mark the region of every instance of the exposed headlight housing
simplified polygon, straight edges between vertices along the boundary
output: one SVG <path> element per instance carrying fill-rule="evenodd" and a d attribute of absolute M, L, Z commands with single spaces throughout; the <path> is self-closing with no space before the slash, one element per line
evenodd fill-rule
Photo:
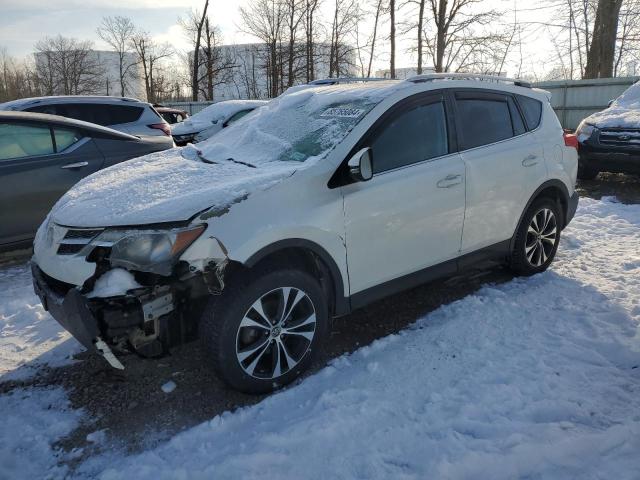
<path fill-rule="evenodd" d="M 179 257 L 202 233 L 205 229 L 205 225 L 200 225 L 180 229 L 166 230 L 107 230 L 98 236 L 91 244 L 96 245 L 111 245 L 111 253 L 109 259 L 112 266 L 125 268 L 131 270 L 154 273 L 166 276 L 171 275 L 173 267 Z"/>
<path fill-rule="evenodd" d="M 591 137 L 596 128 L 594 125 L 587 123 L 583 120 L 577 128 L 575 133 L 578 138 L 578 142 L 583 142 Z"/>

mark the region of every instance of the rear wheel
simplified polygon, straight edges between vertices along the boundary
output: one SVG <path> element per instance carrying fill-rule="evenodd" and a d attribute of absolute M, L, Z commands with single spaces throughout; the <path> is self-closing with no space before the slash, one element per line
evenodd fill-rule
<path fill-rule="evenodd" d="M 562 219 L 561 212 L 556 202 L 549 198 L 540 198 L 531 205 L 525 214 L 517 233 L 511 258 L 511 268 L 518 275 L 532 275 L 546 270 L 555 257 L 560 239 Z"/>
<path fill-rule="evenodd" d="M 327 303 L 319 283 L 309 274 L 293 269 L 257 273 L 234 285 L 228 285 L 223 294 L 206 308 L 202 318 L 200 335 L 209 353 L 213 365 L 226 383 L 239 390 L 249 393 L 264 393 L 278 388 L 291 382 L 307 369 L 316 354 L 327 331 L 328 321 Z"/>

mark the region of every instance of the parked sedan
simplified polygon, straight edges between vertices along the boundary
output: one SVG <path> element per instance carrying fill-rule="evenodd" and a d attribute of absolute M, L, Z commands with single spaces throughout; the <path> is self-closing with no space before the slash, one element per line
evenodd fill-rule
<path fill-rule="evenodd" d="M 640 81 L 630 87 L 605 110 L 593 114 L 583 120 L 577 128 L 576 133 L 579 143 L 579 160 L 578 179 L 593 179 L 601 171 L 611 172 L 640 174 Z"/>
<path fill-rule="evenodd" d="M 268 103 L 267 101 L 257 100 L 229 100 L 219 102 L 211 105 L 199 112 L 195 114 L 185 121 L 172 126 L 172 134 L 176 145 L 183 146 L 189 143 L 196 143 L 205 140 L 243 117 L 255 109 Z"/>
<path fill-rule="evenodd" d="M 52 206 L 67 190 L 81 179 L 101 169 L 135 157 L 166 149 L 170 146 L 163 137 L 146 137 L 144 140 L 115 130 L 81 121 L 45 114 L 21 112 L 0 112 L 0 226 L 0 251 L 28 245 Z"/>

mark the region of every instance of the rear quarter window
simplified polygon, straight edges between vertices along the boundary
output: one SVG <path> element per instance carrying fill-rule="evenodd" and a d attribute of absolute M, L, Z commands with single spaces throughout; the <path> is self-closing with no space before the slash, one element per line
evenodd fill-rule
<path fill-rule="evenodd" d="M 517 95 L 517 100 L 519 104 L 524 115 L 528 130 L 534 130 L 539 126 L 541 118 L 542 107 L 542 103 L 535 99 L 521 95 Z"/>

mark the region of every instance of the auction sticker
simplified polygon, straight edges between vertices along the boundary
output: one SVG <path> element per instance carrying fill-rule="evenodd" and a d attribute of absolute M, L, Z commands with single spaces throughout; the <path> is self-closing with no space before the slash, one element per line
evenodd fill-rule
<path fill-rule="evenodd" d="M 323 117 L 330 117 L 353 118 L 358 118 L 364 113 L 364 109 L 352 108 L 335 107 L 333 108 L 329 108 L 323 112 L 320 116 Z"/>

